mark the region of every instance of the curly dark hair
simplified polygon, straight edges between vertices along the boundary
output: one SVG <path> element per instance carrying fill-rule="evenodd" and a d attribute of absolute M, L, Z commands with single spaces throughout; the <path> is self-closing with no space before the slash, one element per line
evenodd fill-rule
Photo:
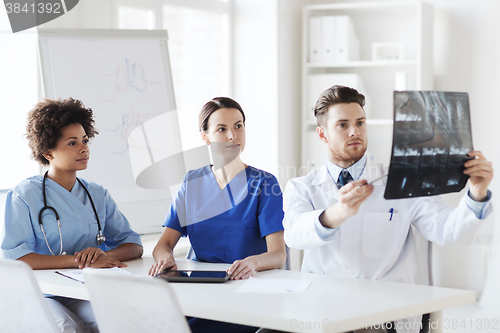
<path fill-rule="evenodd" d="M 34 109 L 29 112 L 27 117 L 26 134 L 32 153 L 32 158 L 44 165 L 48 165 L 49 161 L 42 155 L 49 150 L 56 147 L 56 143 L 60 139 L 62 129 L 67 126 L 78 123 L 81 124 L 89 138 L 92 138 L 99 133 L 94 127 L 94 122 L 92 109 L 86 108 L 81 101 L 71 98 L 66 99 L 56 99 L 58 100 L 47 99 L 35 105 Z"/>

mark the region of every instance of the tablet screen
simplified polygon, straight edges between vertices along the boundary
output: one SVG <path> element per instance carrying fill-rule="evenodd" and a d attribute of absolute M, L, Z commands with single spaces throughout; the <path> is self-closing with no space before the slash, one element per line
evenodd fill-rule
<path fill-rule="evenodd" d="M 175 282 L 223 282 L 227 281 L 231 277 L 224 271 L 211 271 L 189 270 L 166 270 L 159 273 L 156 277 L 164 278 L 168 281 Z"/>

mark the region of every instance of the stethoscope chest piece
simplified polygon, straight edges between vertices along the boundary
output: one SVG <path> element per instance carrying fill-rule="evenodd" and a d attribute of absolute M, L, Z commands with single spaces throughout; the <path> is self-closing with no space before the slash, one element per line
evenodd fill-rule
<path fill-rule="evenodd" d="M 100 229 L 96 237 L 97 241 L 98 244 L 101 245 L 106 241 L 106 237 L 103 235 L 101 230 Z"/>

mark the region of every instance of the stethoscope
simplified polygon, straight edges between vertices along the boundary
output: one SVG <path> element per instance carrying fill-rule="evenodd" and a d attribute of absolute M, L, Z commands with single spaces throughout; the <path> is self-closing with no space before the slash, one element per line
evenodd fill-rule
<path fill-rule="evenodd" d="M 48 248 L 52 255 L 54 254 L 49 245 L 44 229 L 42 221 L 42 213 L 46 210 L 52 210 L 55 215 L 58 225 L 59 234 L 60 238 L 60 248 L 59 255 L 66 255 L 66 252 L 63 252 L 63 243 L 62 239 L 61 226 L 58 213 L 55 208 L 47 205 L 45 186 L 45 182 L 48 174 L 48 170 L 44 175 L 42 186 L 42 190 L 44 203 L 44 207 L 40 210 L 39 214 L 38 221 L 46 243 Z M 93 209 L 97 222 L 99 230 L 96 237 L 98 245 L 101 245 L 106 239 L 102 232 L 99 218 L 93 201 L 91 196 L 89 192 L 80 179 L 76 178 L 79 183 L 85 191 L 89 199 Z"/>

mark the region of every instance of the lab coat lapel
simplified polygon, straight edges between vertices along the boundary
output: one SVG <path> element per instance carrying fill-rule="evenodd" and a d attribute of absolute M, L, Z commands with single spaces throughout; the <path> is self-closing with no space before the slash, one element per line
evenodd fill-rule
<path fill-rule="evenodd" d="M 336 184 L 329 173 L 327 167 L 325 163 L 318 171 L 311 183 L 312 187 L 319 186 L 318 195 L 324 196 L 327 203 L 331 204 L 338 200 L 339 197 L 337 185 Z M 387 172 L 381 164 L 374 162 L 370 156 L 367 156 L 367 161 L 362 173 L 360 179 L 365 179 L 369 181 L 373 180 L 382 176 Z M 387 178 L 384 178 L 377 181 L 372 185 L 376 186 L 385 186 Z"/>
<path fill-rule="evenodd" d="M 374 162 L 372 158 L 369 156 L 367 156 L 365 168 L 364 168 L 362 173 L 360 177 L 360 179 L 364 179 L 370 182 L 382 176 L 387 173 L 387 172 L 381 164 Z M 378 180 L 371 185 L 378 186 L 383 186 L 386 184 L 387 178 L 383 178 Z"/>
<path fill-rule="evenodd" d="M 326 163 L 318 170 L 318 172 L 311 182 L 311 186 L 318 186 L 320 190 L 318 194 L 324 197 L 329 204 L 334 203 L 334 201 L 338 201 L 338 189 L 336 184 L 331 176 L 328 171 Z"/>

